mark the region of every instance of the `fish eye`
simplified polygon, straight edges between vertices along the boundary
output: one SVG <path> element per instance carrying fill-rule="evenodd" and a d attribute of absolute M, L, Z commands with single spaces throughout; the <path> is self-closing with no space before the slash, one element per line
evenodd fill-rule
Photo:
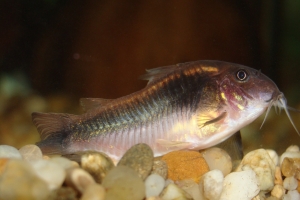
<path fill-rule="evenodd" d="M 236 77 L 239 81 L 245 81 L 248 77 L 248 75 L 246 71 L 242 69 L 238 71 L 237 70 Z"/>

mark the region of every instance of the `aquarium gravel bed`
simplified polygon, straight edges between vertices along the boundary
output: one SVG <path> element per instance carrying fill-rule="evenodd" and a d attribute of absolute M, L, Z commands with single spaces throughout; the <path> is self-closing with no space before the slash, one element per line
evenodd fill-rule
<path fill-rule="evenodd" d="M 282 155 L 278 155 L 274 150 L 266 149 L 258 149 L 247 153 L 241 161 L 232 161 L 227 152 L 222 149 L 214 147 L 199 152 L 195 151 L 175 151 L 154 159 L 152 149 L 147 144 L 137 144 L 127 151 L 119 162 L 115 164 L 108 156 L 100 152 L 83 152 L 65 157 L 43 155 L 38 146 L 34 145 L 26 145 L 19 149 L 6 145 L 0 145 L 0 200 L 28 199 L 37 200 L 50 199 L 71 200 L 75 199 L 90 200 L 114 200 L 118 199 L 143 200 L 163 200 L 192 199 L 199 200 L 203 199 L 214 200 L 220 199 L 225 200 L 239 199 L 248 200 L 276 200 L 280 199 L 289 200 L 295 200 L 300 199 L 300 154 L 299 147 L 295 145 L 290 146 Z"/>

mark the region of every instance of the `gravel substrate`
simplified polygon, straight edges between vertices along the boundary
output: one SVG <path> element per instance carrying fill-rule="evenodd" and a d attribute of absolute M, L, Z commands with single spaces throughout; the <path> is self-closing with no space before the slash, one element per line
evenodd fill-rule
<path fill-rule="evenodd" d="M 35 200 L 53 199 L 112 200 L 122 199 L 139 200 L 145 199 L 150 200 L 194 199 L 225 200 L 239 199 L 248 200 L 274 200 L 278 199 L 291 200 L 300 200 L 300 154 L 299 147 L 295 145 L 291 146 L 280 156 L 273 150 L 257 149 L 246 154 L 242 160 L 233 162 L 239 164 L 234 166 L 229 156 L 224 150 L 217 148 L 211 148 L 201 152 L 191 151 L 178 151 L 169 153 L 159 158 L 154 158 L 152 151 L 148 145 L 139 143 L 126 152 L 120 161 L 115 165 L 112 160 L 103 153 L 95 152 L 83 152 L 71 158 L 76 158 L 77 162 L 60 156 L 49 157 L 42 154 L 41 150 L 35 145 L 27 145 L 19 149 L 6 145 L 0 145 L 0 200 L 29 199 Z"/>

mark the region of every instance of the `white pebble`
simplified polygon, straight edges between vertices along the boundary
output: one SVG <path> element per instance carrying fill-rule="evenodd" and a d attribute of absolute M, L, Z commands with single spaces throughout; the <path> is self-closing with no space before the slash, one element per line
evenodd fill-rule
<path fill-rule="evenodd" d="M 183 199 L 181 200 L 191 199 L 190 195 L 189 195 L 183 190 L 174 184 L 172 183 L 170 183 L 163 191 L 161 194 L 161 199 L 164 200 Z"/>
<path fill-rule="evenodd" d="M 20 154 L 22 155 L 23 159 L 29 161 L 38 160 L 43 158 L 43 155 L 41 149 L 36 145 L 27 145 L 23 146 L 23 147 L 19 149 Z"/>
<path fill-rule="evenodd" d="M 0 158 L 11 158 L 22 159 L 22 156 L 18 150 L 14 147 L 7 145 L 0 145 Z"/>
<path fill-rule="evenodd" d="M 291 190 L 293 191 L 288 191 L 288 193 L 283 196 L 283 200 L 299 200 L 300 199 L 300 195 L 297 190 Z"/>
<path fill-rule="evenodd" d="M 218 200 L 221 194 L 223 187 L 223 179 L 224 181 L 223 173 L 219 170 L 213 170 L 204 174 L 202 180 L 200 181 L 203 181 L 203 187 L 204 195 L 207 199 L 212 200 Z"/>
<path fill-rule="evenodd" d="M 275 168 L 276 166 L 269 154 L 265 149 L 258 149 L 250 152 L 245 155 L 242 161 L 238 167 L 237 167 L 236 171 L 239 171 L 248 169 L 252 169 L 256 174 L 257 179 L 259 182 L 260 190 L 267 191 L 267 192 L 272 190 L 274 186 L 275 174 Z"/>
<path fill-rule="evenodd" d="M 47 183 L 50 190 L 58 189 L 62 184 L 66 176 L 66 173 L 64 169 L 60 166 L 59 165 L 48 160 L 35 160 L 37 161 L 32 161 L 30 162 L 33 167 L 35 170 L 38 176 L 42 179 Z"/>
<path fill-rule="evenodd" d="M 153 196 L 158 196 L 160 194 L 163 189 L 165 184 L 165 180 L 160 175 L 156 174 L 152 174 L 148 176 L 145 181 L 146 196 L 147 198 Z"/>
<path fill-rule="evenodd" d="M 266 150 L 273 161 L 276 166 L 277 166 L 279 161 L 279 157 L 275 151 L 271 149 L 268 149 Z"/>
<path fill-rule="evenodd" d="M 286 152 L 299 152 L 299 146 L 295 145 L 293 145 L 289 146 L 286 150 Z"/>
<path fill-rule="evenodd" d="M 56 163 L 65 169 L 68 169 L 74 167 L 79 167 L 79 164 L 76 162 L 75 162 L 63 157 L 53 157 L 49 159 L 51 160 L 50 161 L 54 163 Z"/>
<path fill-rule="evenodd" d="M 170 183 L 174 184 L 174 181 L 170 179 L 166 179 L 168 180 L 165 180 L 165 187 L 166 187 L 170 184 L 172 184 Z"/>
<path fill-rule="evenodd" d="M 77 189 L 80 193 L 84 193 L 84 191 L 89 185 L 94 184 L 95 184 L 95 182 L 92 176 L 86 171 L 80 168 L 70 168 L 67 170 L 66 183 L 69 185 Z"/>
<path fill-rule="evenodd" d="M 231 172 L 232 168 L 232 163 L 231 158 L 227 152 L 220 148 L 215 147 L 205 150 L 202 154 L 203 156 L 208 165 L 210 170 L 218 169 L 218 170 L 222 171 L 223 175 L 225 176 Z"/>
<path fill-rule="evenodd" d="M 190 179 L 186 179 L 184 180 L 176 181 L 176 185 L 182 189 L 187 193 L 195 200 L 199 200 L 204 199 L 203 192 L 201 189 L 203 189 L 203 185 L 199 185 L 202 183 L 197 184 L 194 180 Z"/>
<path fill-rule="evenodd" d="M 284 179 L 283 183 L 283 187 L 288 190 L 294 190 L 296 189 L 298 185 L 298 180 L 297 182 L 296 178 L 292 177 L 288 177 Z"/>
<path fill-rule="evenodd" d="M 248 170 L 244 171 L 238 172 L 233 172 L 227 175 L 224 179 L 223 185 L 223 189 L 220 198 L 220 200 L 230 200 L 237 199 L 250 200 L 256 196 L 259 192 L 260 191 L 259 184 L 258 180 L 257 180 L 255 172 L 252 170 Z"/>

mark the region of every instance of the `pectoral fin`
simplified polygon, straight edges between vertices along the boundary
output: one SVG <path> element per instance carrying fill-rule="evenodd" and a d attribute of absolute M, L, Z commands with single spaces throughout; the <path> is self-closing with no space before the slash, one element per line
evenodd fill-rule
<path fill-rule="evenodd" d="M 188 149 L 188 147 L 191 147 L 192 143 L 188 142 L 176 141 L 170 141 L 162 139 L 158 139 L 157 142 L 160 145 L 168 149 L 169 150 L 176 151 L 174 150 L 179 150 Z"/>
<path fill-rule="evenodd" d="M 201 114 L 201 113 L 197 115 L 197 124 L 199 128 L 202 128 L 208 125 L 212 124 L 216 124 L 222 121 L 227 115 L 227 113 L 226 112 L 222 112 L 220 115 L 216 116 L 215 116 L 212 114 Z"/>

